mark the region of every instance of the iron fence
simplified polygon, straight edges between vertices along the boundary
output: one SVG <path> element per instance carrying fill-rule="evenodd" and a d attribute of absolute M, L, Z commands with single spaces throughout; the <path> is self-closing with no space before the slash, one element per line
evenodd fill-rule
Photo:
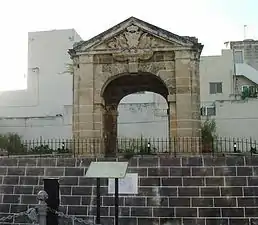
<path fill-rule="evenodd" d="M 23 142 L 10 141 L 0 149 L 0 155 L 35 155 L 40 156 L 45 155 L 65 156 L 63 155 L 75 156 L 87 154 L 94 155 L 98 155 L 107 153 L 124 155 L 135 155 L 158 154 L 174 154 L 174 155 L 187 153 L 188 154 L 194 153 L 203 154 L 211 153 L 212 154 L 224 153 L 228 154 L 235 153 L 247 153 L 254 154 L 258 153 L 258 142 L 252 139 L 236 138 L 214 138 L 210 140 L 204 140 L 200 138 L 192 137 L 178 137 L 176 138 L 118 138 L 110 140 L 94 138 L 80 139 L 69 139 L 27 140 L 21 141 Z"/>

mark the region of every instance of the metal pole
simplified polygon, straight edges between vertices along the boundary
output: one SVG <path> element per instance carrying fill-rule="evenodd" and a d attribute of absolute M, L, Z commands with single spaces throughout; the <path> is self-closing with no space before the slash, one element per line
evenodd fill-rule
<path fill-rule="evenodd" d="M 119 182 L 118 178 L 115 178 L 115 225 L 118 225 L 118 221 L 119 209 Z"/>
<path fill-rule="evenodd" d="M 39 225 L 47 225 L 47 219 L 46 221 L 47 213 L 47 206 L 46 201 L 48 198 L 48 193 L 47 195 L 46 191 L 42 190 L 38 192 L 37 198 L 39 202 L 37 207 L 38 211 L 39 219 Z"/>
<path fill-rule="evenodd" d="M 100 224 L 100 199 L 101 201 L 100 196 L 100 178 L 96 178 L 96 196 L 97 194 L 96 198 L 97 196 L 96 201 L 97 201 L 96 204 L 97 202 L 96 217 L 96 224 Z"/>
<path fill-rule="evenodd" d="M 49 179 L 44 179 L 44 189 L 48 195 L 48 199 L 46 200 L 47 206 L 53 210 L 58 211 L 59 206 L 60 202 L 59 197 L 59 183 L 58 179 L 54 178 L 47 178 Z M 58 216 L 56 213 L 49 211 L 48 210 L 47 217 L 47 225 L 58 225 Z"/>
<path fill-rule="evenodd" d="M 246 39 L 247 27 L 247 25 L 244 25 L 244 41 Z"/>

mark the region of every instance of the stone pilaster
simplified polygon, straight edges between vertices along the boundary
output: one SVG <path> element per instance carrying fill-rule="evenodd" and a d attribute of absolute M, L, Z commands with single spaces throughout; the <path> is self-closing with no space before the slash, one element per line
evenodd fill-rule
<path fill-rule="evenodd" d="M 73 132 L 75 140 L 75 144 L 74 148 L 75 152 L 79 155 L 99 155 L 104 147 L 101 146 L 102 142 L 101 140 L 102 132 L 102 107 L 100 102 L 96 103 L 95 96 L 96 89 L 94 85 L 95 81 L 94 78 L 95 74 L 93 61 L 93 57 L 84 55 L 79 57 L 80 67 L 75 71 L 74 78 L 74 88 L 73 111 Z"/>
<path fill-rule="evenodd" d="M 117 120 L 118 114 L 117 107 L 115 106 L 106 106 L 105 108 L 103 122 L 104 128 L 103 126 L 104 146 L 104 151 L 106 155 L 114 155 L 116 154 L 117 146 Z"/>
<path fill-rule="evenodd" d="M 198 86 L 199 80 L 198 82 L 199 77 L 194 76 L 196 68 L 192 66 L 192 59 L 188 57 L 191 53 L 184 51 L 177 51 L 176 54 L 175 70 L 176 70 L 175 74 L 176 78 L 176 103 L 177 125 L 177 137 L 200 137 L 200 119 L 199 115 L 200 113 L 199 84 Z"/>

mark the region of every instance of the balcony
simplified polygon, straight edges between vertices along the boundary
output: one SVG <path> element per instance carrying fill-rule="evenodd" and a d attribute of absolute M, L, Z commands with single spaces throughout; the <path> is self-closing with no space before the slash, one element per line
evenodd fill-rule
<path fill-rule="evenodd" d="M 241 97 L 243 100 L 247 98 L 257 98 L 258 94 L 258 86 L 248 86 L 246 85 L 242 87 L 242 90 Z"/>

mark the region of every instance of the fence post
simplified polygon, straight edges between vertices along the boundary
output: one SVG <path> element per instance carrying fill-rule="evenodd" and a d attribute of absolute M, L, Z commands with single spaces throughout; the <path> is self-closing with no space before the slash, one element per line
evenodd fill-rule
<path fill-rule="evenodd" d="M 42 190 L 38 192 L 37 198 L 39 202 L 38 205 L 39 224 L 40 225 L 46 225 L 47 223 L 47 205 L 46 200 L 48 199 L 48 195 L 46 191 Z"/>
<path fill-rule="evenodd" d="M 214 148 L 214 139 L 213 135 L 211 139 L 212 141 L 212 155 L 214 156 L 215 149 Z"/>

